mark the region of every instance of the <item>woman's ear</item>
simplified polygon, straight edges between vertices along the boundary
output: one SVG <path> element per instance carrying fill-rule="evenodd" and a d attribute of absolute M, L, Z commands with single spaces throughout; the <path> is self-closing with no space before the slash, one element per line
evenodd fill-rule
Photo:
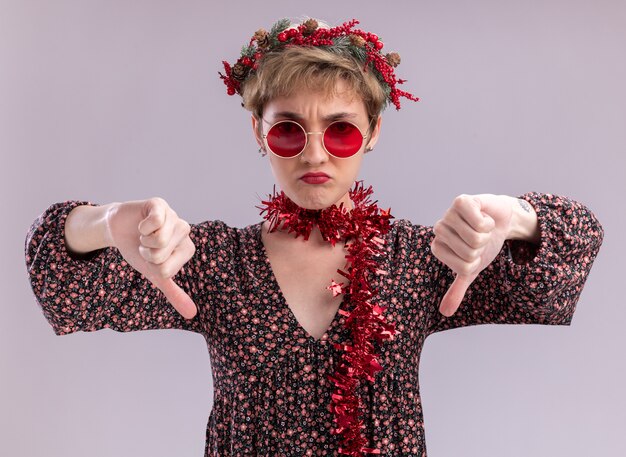
<path fill-rule="evenodd" d="M 264 143 L 261 135 L 261 131 L 260 129 L 261 125 L 258 119 L 253 115 L 251 117 L 252 123 L 253 133 L 257 142 L 260 147 L 260 148 L 264 149 Z"/>
<path fill-rule="evenodd" d="M 366 150 L 372 150 L 375 146 L 378 140 L 380 132 L 382 121 L 382 115 L 378 115 L 377 119 L 371 132 L 370 140 L 369 141 L 366 147 Z"/>

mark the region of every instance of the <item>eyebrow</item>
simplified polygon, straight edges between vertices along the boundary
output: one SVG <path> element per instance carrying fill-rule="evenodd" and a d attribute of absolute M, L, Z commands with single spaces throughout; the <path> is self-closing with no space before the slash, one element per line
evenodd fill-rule
<path fill-rule="evenodd" d="M 337 112 L 339 113 L 334 113 L 323 117 L 322 120 L 327 121 L 334 121 L 339 119 L 350 118 L 352 119 L 357 117 L 357 113 L 343 112 Z M 303 116 L 297 113 L 288 111 L 283 111 L 275 113 L 274 118 L 289 118 L 299 120 L 303 120 L 304 118 Z"/>

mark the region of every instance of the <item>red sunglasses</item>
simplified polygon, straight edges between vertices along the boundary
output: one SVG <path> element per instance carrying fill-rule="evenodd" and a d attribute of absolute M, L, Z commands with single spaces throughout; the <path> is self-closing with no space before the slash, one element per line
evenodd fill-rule
<path fill-rule="evenodd" d="M 321 134 L 323 139 L 322 143 L 326 152 L 336 158 L 349 158 L 358 152 L 367 138 L 361 131 L 357 125 L 347 121 L 336 121 L 331 123 L 322 132 L 308 132 L 298 123 L 292 120 L 281 120 L 271 126 L 267 134 L 262 135 L 268 149 L 277 156 L 283 158 L 294 158 L 303 152 L 308 143 L 308 136 L 312 134 Z"/>

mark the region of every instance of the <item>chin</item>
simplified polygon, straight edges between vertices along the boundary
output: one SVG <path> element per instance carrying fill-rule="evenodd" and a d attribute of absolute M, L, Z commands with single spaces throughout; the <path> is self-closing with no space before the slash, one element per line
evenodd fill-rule
<path fill-rule="evenodd" d="M 330 194 L 329 190 L 325 188 L 308 189 L 304 190 L 300 187 L 293 195 L 294 198 L 290 197 L 292 201 L 293 201 L 301 207 L 307 209 L 316 210 L 328 208 L 338 200 L 341 196 L 334 198 L 336 196 Z"/>
<path fill-rule="evenodd" d="M 315 210 L 319 210 L 327 208 L 332 205 L 332 203 L 320 202 L 316 200 L 317 201 L 308 201 L 306 200 L 301 203 L 299 203 L 299 206 L 306 209 Z"/>

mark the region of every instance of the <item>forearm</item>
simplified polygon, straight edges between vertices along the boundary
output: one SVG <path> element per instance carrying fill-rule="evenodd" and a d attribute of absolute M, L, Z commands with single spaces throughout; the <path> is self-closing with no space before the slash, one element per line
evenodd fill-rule
<path fill-rule="evenodd" d="M 536 211 L 532 205 L 527 200 L 508 196 L 511 200 L 512 210 L 512 214 L 509 234 L 506 239 L 515 239 L 522 240 L 536 244 L 540 244 L 541 234 Z"/>
<path fill-rule="evenodd" d="M 83 205 L 75 207 L 68 215 L 65 224 L 65 231 L 64 236 L 67 249 L 72 253 L 79 254 L 84 254 L 93 251 L 111 246 L 109 234 L 107 226 L 107 213 L 116 202 L 104 205 L 96 206 Z"/>

